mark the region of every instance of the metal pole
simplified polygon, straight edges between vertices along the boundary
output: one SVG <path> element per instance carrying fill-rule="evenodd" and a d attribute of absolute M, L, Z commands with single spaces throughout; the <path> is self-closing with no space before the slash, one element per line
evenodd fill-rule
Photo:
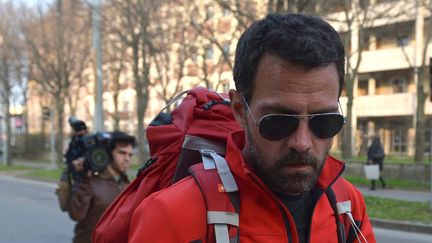
<path fill-rule="evenodd" d="M 429 174 L 430 178 L 430 206 L 432 209 L 432 160 L 429 160 L 430 172 L 430 176 Z M 432 152 L 432 119 L 431 117 L 430 122 L 431 125 L 429 134 L 430 140 L 430 147 L 429 156 L 431 156 Z M 432 78 L 431 76 L 430 78 Z"/>
<path fill-rule="evenodd" d="M 2 163 L 3 165 L 7 165 L 6 157 L 5 155 L 7 152 L 7 138 L 5 134 L 3 134 L 3 126 L 4 128 L 6 124 L 4 123 L 5 119 L 4 117 L 0 115 L 0 140 L 2 159 Z M 1 106 L 0 108 L 2 108 Z"/>
<path fill-rule="evenodd" d="M 93 0 L 91 6 L 92 11 L 93 33 L 93 47 L 95 51 L 96 66 L 95 70 L 96 70 L 95 104 L 94 123 L 94 131 L 104 131 L 103 104 L 103 87 L 102 64 L 102 52 L 101 41 L 100 24 L 101 20 L 100 11 L 100 0 Z"/>
<path fill-rule="evenodd" d="M 50 137 L 50 154 L 51 160 L 50 167 L 53 169 L 57 168 L 56 163 L 56 159 L 55 140 L 55 128 L 54 119 L 55 119 L 53 111 L 50 111 L 50 124 L 51 128 Z"/>
<path fill-rule="evenodd" d="M 429 157 L 430 175 L 430 206 L 432 209 L 432 118 L 430 118 L 430 123 L 429 138 L 430 138 L 429 142 L 430 148 L 429 153 Z M 429 58 L 429 84 L 432 89 L 432 58 Z"/>

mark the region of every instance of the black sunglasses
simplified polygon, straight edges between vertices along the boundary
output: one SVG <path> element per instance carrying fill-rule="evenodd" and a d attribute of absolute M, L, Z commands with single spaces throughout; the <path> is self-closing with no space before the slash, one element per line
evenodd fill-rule
<path fill-rule="evenodd" d="M 276 141 L 287 137 L 296 131 L 299 125 L 300 120 L 304 119 L 308 119 L 308 126 L 314 135 L 323 139 L 330 138 L 336 135 L 342 128 L 345 123 L 344 117 L 339 113 L 325 113 L 305 115 L 276 114 L 269 114 L 264 116 L 258 121 L 253 114 L 247 102 L 245 101 L 248 110 L 259 129 L 260 134 L 266 139 Z"/>

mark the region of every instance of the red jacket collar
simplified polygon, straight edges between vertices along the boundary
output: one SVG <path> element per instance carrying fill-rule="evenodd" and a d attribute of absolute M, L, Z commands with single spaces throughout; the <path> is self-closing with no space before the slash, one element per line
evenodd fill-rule
<path fill-rule="evenodd" d="M 237 131 L 232 133 L 229 137 L 227 142 L 226 155 L 226 159 L 233 173 L 237 176 L 246 179 L 248 174 L 255 174 L 248 164 L 244 160 L 241 151 L 245 144 L 245 135 L 244 131 Z M 326 160 L 324 167 L 318 179 L 316 186 L 323 190 L 329 187 L 343 172 L 345 168 L 345 163 L 329 155 Z"/>

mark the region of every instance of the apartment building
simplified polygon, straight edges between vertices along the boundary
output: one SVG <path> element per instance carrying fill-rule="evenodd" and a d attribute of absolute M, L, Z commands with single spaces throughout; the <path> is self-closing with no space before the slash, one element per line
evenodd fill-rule
<path fill-rule="evenodd" d="M 346 52 L 353 54 L 347 57 L 353 67 L 361 52 L 361 61 L 358 68 L 358 74 L 354 82 L 353 117 L 353 153 L 362 153 L 368 145 L 371 136 L 377 134 L 381 136 L 387 154 L 410 156 L 414 154 L 414 141 L 417 100 L 417 84 L 422 81 L 425 87 L 429 88 L 429 72 L 425 73 L 420 81 L 418 73 L 423 64 L 427 66 L 432 55 L 432 47 L 428 46 L 427 51 L 423 51 L 431 31 L 431 10 L 426 7 L 430 5 L 430 1 L 411 0 L 405 1 L 373 0 L 358 0 L 358 15 L 362 14 L 362 9 L 370 10 L 367 21 L 348 26 L 344 18 L 353 14 L 346 15 L 341 1 L 327 0 L 324 5 L 317 2 L 303 10 L 312 13 L 318 13 L 324 16 L 341 34 L 343 38 L 347 37 L 347 29 L 352 29 Z M 262 0 L 250 1 L 240 1 L 243 5 L 222 5 L 209 0 L 174 7 L 169 5 L 160 10 L 172 13 L 166 16 L 167 25 L 175 25 L 182 22 L 190 24 L 173 34 L 172 50 L 170 62 L 163 64 L 170 68 L 163 71 L 165 78 L 161 77 L 161 71 L 154 65 L 151 70 L 152 84 L 149 94 L 149 102 L 145 117 L 145 124 L 149 123 L 165 105 L 167 100 L 179 92 L 194 86 L 206 86 L 220 92 L 225 92 L 234 87 L 232 76 L 232 66 L 236 42 L 243 30 L 252 20 L 264 16 L 268 8 L 267 1 Z M 120 129 L 134 134 L 137 128 L 135 92 L 132 85 L 126 85 L 119 95 L 118 104 L 120 112 Z M 87 87 L 83 89 L 80 104 L 76 111 L 76 115 L 92 127 L 94 106 L 93 83 L 89 81 Z M 112 115 L 114 111 L 113 94 L 107 91 L 103 94 L 105 114 L 105 128 L 109 130 L 113 129 L 114 120 Z M 432 102 L 427 98 L 425 106 L 427 130 L 425 134 L 426 144 L 425 154 L 429 154 L 432 149 Z M 179 65 L 179 53 L 186 44 L 190 55 Z M 121 74 L 123 82 L 127 84 L 131 68 Z M 341 97 L 342 109 L 346 115 L 347 96 Z M 335 138 L 334 149 L 338 150 L 342 144 L 339 136 Z M 176 38 L 186 38 L 181 42 L 175 42 Z M 162 82 L 164 79 L 176 81 L 171 83 Z M 241 10 L 241 15 L 236 15 L 235 10 Z M 92 74 L 88 74 L 88 79 L 93 80 Z M 180 15 L 181 10 L 189 14 Z M 38 111 L 34 114 L 42 114 Z"/>
<path fill-rule="evenodd" d="M 353 53 L 363 45 L 357 79 L 355 80 L 354 87 L 353 123 L 356 128 L 354 138 L 355 152 L 362 152 L 366 147 L 372 135 L 378 134 L 382 139 L 385 150 L 388 154 L 410 156 L 414 154 L 415 126 L 417 103 L 417 84 L 422 82 L 427 92 L 429 87 L 429 73 L 425 72 L 420 76 L 422 65 L 429 65 L 429 57 L 431 57 L 431 47 L 426 45 L 430 40 L 431 18 L 431 10 L 426 8 L 427 4 L 422 1 L 370 1 L 370 14 L 368 22 L 364 23 L 361 36 L 358 29 L 353 31 L 349 49 Z M 431 149 L 432 113 L 431 101 L 427 99 L 425 105 L 426 124 L 425 142 L 426 140 L 425 153 L 430 154 Z M 356 61 L 356 55 L 350 59 L 353 65 Z M 341 103 L 346 104 L 346 97 L 342 97 Z M 363 38 L 357 42 L 358 38 Z M 429 47 L 424 50 L 425 46 Z"/>

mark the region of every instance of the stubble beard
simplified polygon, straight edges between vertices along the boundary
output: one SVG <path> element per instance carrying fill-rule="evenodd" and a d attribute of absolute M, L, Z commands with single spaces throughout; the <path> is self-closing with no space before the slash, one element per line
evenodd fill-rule
<path fill-rule="evenodd" d="M 325 161 L 328 155 L 330 147 L 327 148 L 322 158 L 318 158 L 307 152 L 301 152 L 291 149 L 284 155 L 274 163 L 273 161 L 266 161 L 254 144 L 251 133 L 249 128 L 246 128 L 249 144 L 249 163 L 254 168 L 255 172 L 269 189 L 275 192 L 287 195 L 294 195 L 308 191 L 309 191 L 314 187 L 319 176 L 324 166 Z M 288 173 L 284 172 L 284 167 L 289 165 L 308 165 L 312 166 L 313 170 L 312 172 L 300 171 L 296 171 Z"/>

